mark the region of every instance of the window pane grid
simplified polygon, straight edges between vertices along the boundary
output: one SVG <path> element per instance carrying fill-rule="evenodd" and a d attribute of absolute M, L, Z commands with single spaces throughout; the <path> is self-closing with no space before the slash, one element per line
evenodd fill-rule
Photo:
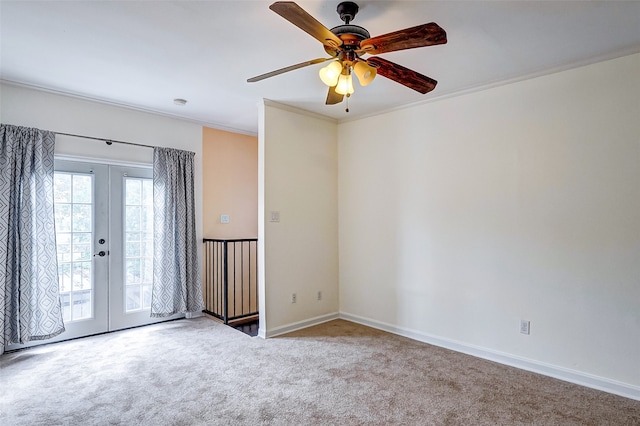
<path fill-rule="evenodd" d="M 124 184 L 125 191 L 124 198 L 125 203 L 124 226 L 124 259 L 125 269 L 124 273 L 125 287 L 125 311 L 129 312 L 149 309 L 151 305 L 151 291 L 153 279 L 153 188 L 151 179 L 147 179 L 124 177 Z"/>
<path fill-rule="evenodd" d="M 89 174 L 82 174 L 54 172 L 54 202 L 58 266 L 59 270 L 59 287 L 64 321 L 69 322 L 93 317 L 93 275 L 92 271 L 93 231 L 93 176 Z"/>

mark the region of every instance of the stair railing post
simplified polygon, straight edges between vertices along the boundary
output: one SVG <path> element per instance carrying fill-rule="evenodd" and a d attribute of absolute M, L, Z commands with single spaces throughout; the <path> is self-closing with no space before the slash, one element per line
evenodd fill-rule
<path fill-rule="evenodd" d="M 223 294 L 224 302 L 223 300 L 224 318 L 224 323 L 228 325 L 228 264 L 228 252 L 227 241 L 224 241 L 223 246 Z"/>

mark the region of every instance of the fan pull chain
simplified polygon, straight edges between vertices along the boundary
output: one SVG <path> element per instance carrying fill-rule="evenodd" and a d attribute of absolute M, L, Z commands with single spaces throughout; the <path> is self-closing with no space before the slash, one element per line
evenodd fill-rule
<path fill-rule="evenodd" d="M 349 102 L 350 94 L 347 94 L 346 97 L 346 107 L 345 112 L 348 113 L 349 113 Z"/>

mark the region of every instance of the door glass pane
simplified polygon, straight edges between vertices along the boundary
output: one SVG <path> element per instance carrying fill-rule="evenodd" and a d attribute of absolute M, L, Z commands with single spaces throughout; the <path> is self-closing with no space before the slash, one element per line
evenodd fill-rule
<path fill-rule="evenodd" d="M 59 275 L 59 288 L 64 322 L 69 322 L 93 317 L 93 273 L 92 269 L 93 215 L 93 175 L 76 173 L 54 172 L 54 200 L 57 252 Z"/>
<path fill-rule="evenodd" d="M 82 175 L 75 174 L 73 177 L 73 203 L 91 203 L 92 199 L 92 176 L 88 175 Z"/>
<path fill-rule="evenodd" d="M 149 309 L 151 305 L 151 288 L 153 280 L 153 185 L 151 179 L 124 177 L 124 184 L 125 191 L 124 198 L 125 202 L 124 227 L 124 258 L 125 269 L 124 273 L 125 285 L 125 312 L 130 312 Z"/>

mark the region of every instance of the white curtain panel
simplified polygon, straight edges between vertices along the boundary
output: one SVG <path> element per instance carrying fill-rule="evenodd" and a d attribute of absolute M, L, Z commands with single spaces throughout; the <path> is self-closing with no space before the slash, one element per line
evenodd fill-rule
<path fill-rule="evenodd" d="M 204 309 L 201 282 L 198 267 L 196 229 L 195 220 L 194 171 L 194 159 L 195 153 L 173 149 L 155 147 L 154 151 L 153 174 L 154 202 L 154 280 L 152 294 L 151 317 L 166 317 L 177 313 L 200 312 Z"/>
<path fill-rule="evenodd" d="M 7 345 L 51 338 L 65 331 L 59 295 L 54 214 L 53 187 L 55 133 L 31 128 L 0 124 L 0 329 L 2 333 L 0 354 Z"/>

